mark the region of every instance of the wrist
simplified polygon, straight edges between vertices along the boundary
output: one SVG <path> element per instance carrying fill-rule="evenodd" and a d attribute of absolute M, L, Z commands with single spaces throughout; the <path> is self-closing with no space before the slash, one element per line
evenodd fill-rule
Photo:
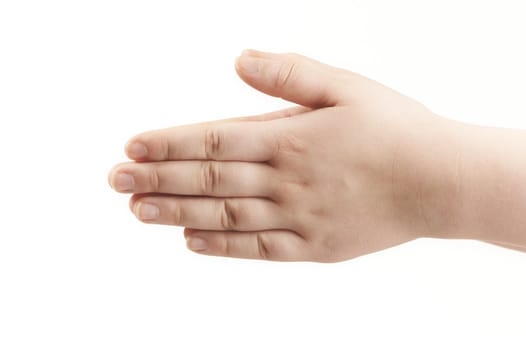
<path fill-rule="evenodd" d="M 526 132 L 521 130 L 465 125 L 460 135 L 462 158 L 459 164 L 459 176 L 457 180 L 458 193 L 456 202 L 453 206 L 456 212 L 456 224 L 450 231 L 454 238 L 463 238 L 514 244 L 521 245 L 526 245 L 526 191 Z"/>
<path fill-rule="evenodd" d="M 407 144 L 408 152 L 411 156 L 406 162 L 404 174 L 410 184 L 409 188 L 412 192 L 414 216 L 417 218 L 415 228 L 418 237 L 447 238 L 466 238 L 468 218 L 466 213 L 470 211 L 466 206 L 469 201 L 465 183 L 467 179 L 466 174 L 466 159 L 471 157 L 468 145 L 474 143 L 470 139 L 474 131 L 472 126 L 432 114 L 430 118 L 424 118 L 425 122 L 418 128 L 418 137 L 415 142 Z"/>
<path fill-rule="evenodd" d="M 427 189 L 424 203 L 421 207 L 422 219 L 426 224 L 426 230 L 422 237 L 472 239 L 526 246 L 526 169 L 526 132 L 521 130 L 476 126 L 441 118 L 435 133 L 443 146 L 438 150 L 430 146 L 431 161 L 424 165 L 422 187 Z"/>

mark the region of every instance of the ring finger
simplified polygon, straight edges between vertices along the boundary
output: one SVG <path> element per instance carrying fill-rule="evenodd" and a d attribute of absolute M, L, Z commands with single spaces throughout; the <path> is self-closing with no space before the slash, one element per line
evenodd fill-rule
<path fill-rule="evenodd" d="M 147 195 L 135 195 L 131 197 L 130 207 L 139 220 L 144 222 L 189 227 L 201 230 L 224 230 L 247 231 L 277 229 L 281 228 L 287 229 L 289 220 L 283 215 L 284 211 L 273 201 L 262 198 L 229 198 L 195 197 Z"/>

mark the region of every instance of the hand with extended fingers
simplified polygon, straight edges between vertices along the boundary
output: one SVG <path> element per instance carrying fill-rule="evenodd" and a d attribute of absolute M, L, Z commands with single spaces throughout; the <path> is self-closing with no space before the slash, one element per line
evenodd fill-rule
<path fill-rule="evenodd" d="M 243 80 L 260 91 L 296 103 L 300 106 L 267 114 L 171 128 L 143 133 L 132 138 L 126 147 L 126 154 L 134 161 L 115 166 L 109 174 L 110 185 L 117 191 L 132 194 L 130 208 L 142 222 L 184 226 L 188 247 L 196 252 L 211 255 L 288 261 L 303 260 L 326 262 L 341 261 L 396 245 L 423 236 L 435 236 L 454 227 L 445 227 L 457 222 L 452 205 L 459 191 L 456 175 L 458 147 L 462 134 L 460 124 L 437 116 L 420 104 L 376 82 L 354 73 L 325 65 L 295 54 L 276 54 L 247 50 L 236 60 L 236 70 Z"/>

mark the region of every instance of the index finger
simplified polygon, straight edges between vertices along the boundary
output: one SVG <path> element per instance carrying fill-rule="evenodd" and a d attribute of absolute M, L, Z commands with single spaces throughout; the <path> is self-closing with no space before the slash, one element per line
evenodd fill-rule
<path fill-rule="evenodd" d="M 125 151 L 129 158 L 138 161 L 188 160 L 192 159 L 203 160 L 265 161 L 270 159 L 275 146 L 269 132 L 266 122 L 277 119 L 286 118 L 307 112 L 312 109 L 302 106 L 296 106 L 269 113 L 253 116 L 233 118 L 150 131 L 135 136 L 126 144 Z M 220 126 L 224 124 L 238 124 L 232 128 Z M 256 123 L 250 127 L 246 124 Z"/>

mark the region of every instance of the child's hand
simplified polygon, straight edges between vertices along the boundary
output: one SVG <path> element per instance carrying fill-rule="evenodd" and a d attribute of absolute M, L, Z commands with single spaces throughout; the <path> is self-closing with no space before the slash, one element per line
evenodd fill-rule
<path fill-rule="evenodd" d="M 132 211 L 143 222 L 184 226 L 189 248 L 204 254 L 234 257 L 279 260 L 341 261 L 396 245 L 424 235 L 435 235 L 445 228 L 443 218 L 454 218 L 450 204 L 456 193 L 455 175 L 457 139 L 453 122 L 436 116 L 420 104 L 378 83 L 353 73 L 325 65 L 298 55 L 247 51 L 238 59 L 236 67 L 242 79 L 262 92 L 298 103 L 300 107 L 259 116 L 192 125 L 147 132 L 132 138 L 126 149 L 128 156 L 136 161 L 118 165 L 110 172 L 110 183 L 116 191 L 134 193 L 130 203 Z"/>

